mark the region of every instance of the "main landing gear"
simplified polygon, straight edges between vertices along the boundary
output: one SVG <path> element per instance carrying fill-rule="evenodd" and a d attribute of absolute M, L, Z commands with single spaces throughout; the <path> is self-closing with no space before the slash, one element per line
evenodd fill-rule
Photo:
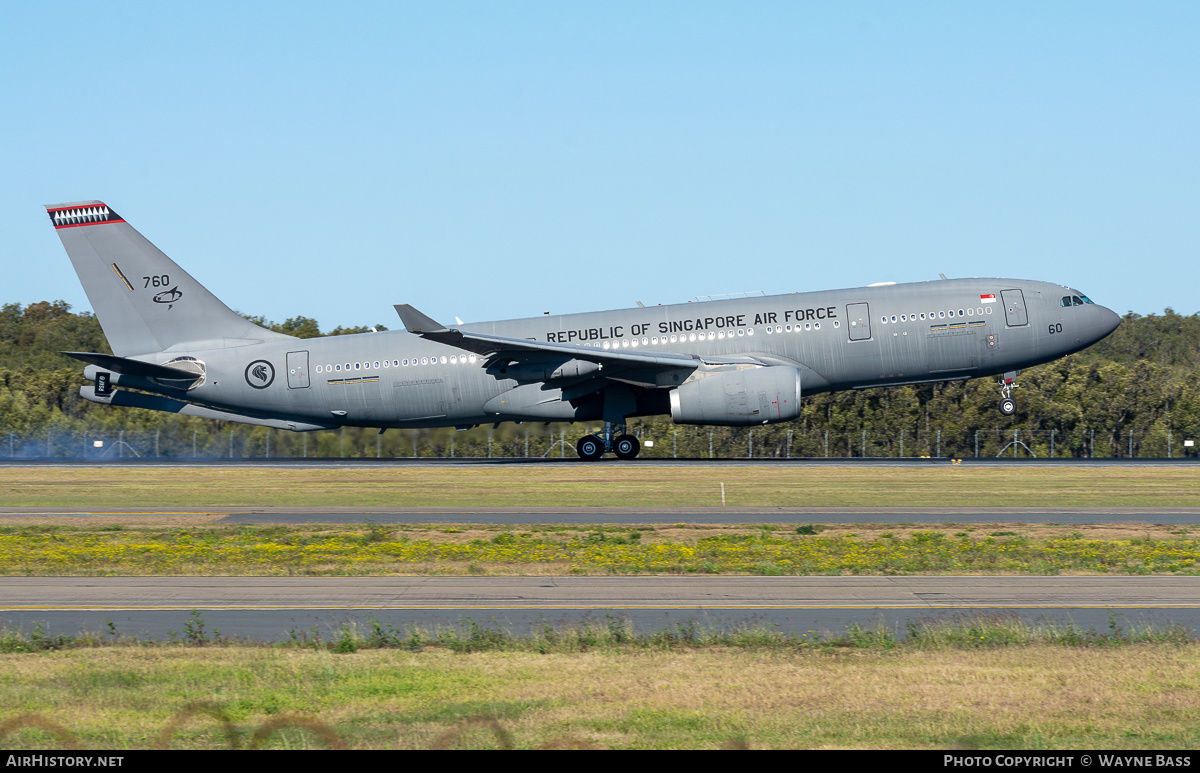
<path fill-rule="evenodd" d="M 640 452 L 640 443 L 636 437 L 625 433 L 625 426 L 606 422 L 604 431 L 599 435 L 586 435 L 577 442 L 577 454 L 583 461 L 594 461 L 599 459 L 607 452 L 613 452 L 619 459 L 626 460 L 634 459 Z"/>
<path fill-rule="evenodd" d="M 1018 408 L 1015 399 L 1011 396 L 1012 390 L 1020 386 L 1014 382 L 1020 371 L 1011 371 L 1003 374 L 1003 376 L 1000 380 L 1001 392 L 1001 399 L 999 403 L 999 409 L 1001 414 L 1005 416 L 1013 416 Z"/>

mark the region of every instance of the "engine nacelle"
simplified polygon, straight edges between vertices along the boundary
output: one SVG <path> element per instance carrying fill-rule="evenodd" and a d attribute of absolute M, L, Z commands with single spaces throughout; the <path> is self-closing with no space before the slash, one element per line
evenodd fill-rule
<path fill-rule="evenodd" d="M 801 378 L 798 368 L 780 365 L 716 372 L 682 385 L 670 392 L 671 417 L 675 423 L 739 426 L 765 424 L 791 420 L 800 416 Z"/>

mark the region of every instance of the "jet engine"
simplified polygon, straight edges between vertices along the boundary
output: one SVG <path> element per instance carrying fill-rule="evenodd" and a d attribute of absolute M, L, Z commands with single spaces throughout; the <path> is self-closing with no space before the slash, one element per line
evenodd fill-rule
<path fill-rule="evenodd" d="M 742 426 L 772 423 L 796 419 L 800 413 L 801 382 L 800 371 L 794 367 L 781 365 L 712 372 L 685 383 L 670 392 L 671 415 L 674 422 L 681 424 L 707 424 Z"/>

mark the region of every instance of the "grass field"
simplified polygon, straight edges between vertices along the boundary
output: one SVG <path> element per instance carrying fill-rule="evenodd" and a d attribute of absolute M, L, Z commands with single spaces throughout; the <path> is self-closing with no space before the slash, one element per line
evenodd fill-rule
<path fill-rule="evenodd" d="M 845 637 L 788 639 L 766 630 L 716 639 L 681 631 L 639 640 L 619 630 L 546 632 L 520 642 L 488 630 L 397 637 L 352 629 L 319 646 L 303 639 L 288 646 L 216 644 L 191 628 L 175 646 L 105 643 L 104 633 L 72 641 L 0 632 L 0 745 L 9 748 L 320 748 L 770 748 L 1191 749 L 1200 742 L 1200 646 L 1191 633 L 1036 631 L 1003 621 L 928 632 L 902 643 L 887 631 L 850 630 Z M 1200 508 L 1200 478 L 1191 468 L 602 467 L 330 469 L 260 468 L 9 468 L 0 470 L 0 508 L 114 512 L 187 509 L 192 515 L 25 516 L 0 518 L 0 571 L 8 575 L 256 574 L 260 575 L 730 573 L 756 574 L 1195 573 L 1200 567 L 1199 527 L 983 525 L 802 527 L 763 525 L 563 526 L 393 525 L 227 526 L 205 510 L 285 507 L 330 510 L 417 508 L 719 507 L 721 482 L 730 508 L 955 508 L 1002 513 L 1009 508 Z"/>
<path fill-rule="evenodd" d="M 233 646 L 125 646 L 0 655 L 0 745 L 9 748 L 225 748 L 251 745 L 272 748 L 537 748 L 573 747 L 612 748 L 1191 749 L 1200 743 L 1200 646 L 1190 643 L 1064 645 L 1043 639 L 1022 644 L 974 646 L 961 637 L 958 645 L 889 646 L 886 641 L 825 647 L 733 646 L 633 646 L 605 642 L 567 652 L 508 648 L 468 653 L 444 648 L 343 650 Z"/>
<path fill-rule="evenodd" d="M 25 525 L 0 525 L 0 574 L 11 576 L 191 575 L 299 576 L 475 575 L 516 576 L 703 574 L 779 575 L 1052 574 L 1200 574 L 1200 527 L 976 525 L 938 527 L 859 525 L 834 527 L 770 525 L 539 526 L 379 524 L 263 526 L 231 526 L 218 523 L 219 516 L 185 516 L 187 524 L 165 524 L 149 515 L 43 521 L 33 517 L 20 518 Z"/>
<path fill-rule="evenodd" d="M 601 465 L 593 467 L 561 466 L 343 468 L 131 467 L 21 467 L 0 469 L 0 507 L 66 507 L 82 509 L 244 507 L 471 507 L 475 508 L 568 507 L 721 507 L 721 483 L 729 507 L 951 507 L 1001 509 L 1013 507 L 1200 507 L 1200 474 L 1191 467 L 1126 468 L 1052 467 L 1023 468 L 954 466 L 924 467 L 804 467 L 784 466 L 644 467 Z"/>

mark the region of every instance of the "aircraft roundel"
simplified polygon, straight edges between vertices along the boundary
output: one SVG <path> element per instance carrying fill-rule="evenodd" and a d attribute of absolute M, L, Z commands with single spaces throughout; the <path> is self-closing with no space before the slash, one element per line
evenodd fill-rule
<path fill-rule="evenodd" d="M 257 360 L 250 363 L 245 370 L 245 381 L 252 387 L 256 389 L 264 389 L 268 387 L 272 384 L 275 377 L 275 370 L 273 366 L 269 361 L 263 360 Z"/>

